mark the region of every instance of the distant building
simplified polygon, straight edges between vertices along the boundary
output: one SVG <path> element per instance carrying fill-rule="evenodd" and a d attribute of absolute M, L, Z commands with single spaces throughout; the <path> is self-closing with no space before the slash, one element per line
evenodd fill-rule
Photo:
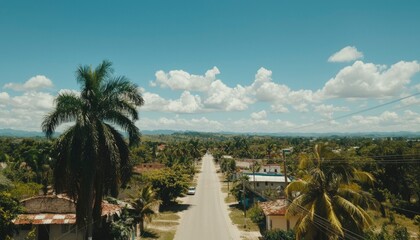
<path fill-rule="evenodd" d="M 249 178 L 249 183 L 251 187 L 255 186 L 255 190 L 262 193 L 263 191 L 268 190 L 274 190 L 281 191 L 286 187 L 286 180 L 285 176 L 280 174 L 258 173 L 253 174 L 251 173 L 243 173 L 246 174 Z M 287 177 L 287 182 L 289 183 L 292 181 L 288 178 Z"/>
<path fill-rule="evenodd" d="M 153 170 L 165 168 L 165 165 L 161 163 L 156 163 L 150 162 L 152 163 L 142 163 L 137 165 L 133 167 L 133 172 L 139 174 Z"/>
<path fill-rule="evenodd" d="M 281 169 L 279 164 L 266 164 L 262 166 L 261 167 L 259 173 L 266 173 L 279 174 L 281 173 Z"/>

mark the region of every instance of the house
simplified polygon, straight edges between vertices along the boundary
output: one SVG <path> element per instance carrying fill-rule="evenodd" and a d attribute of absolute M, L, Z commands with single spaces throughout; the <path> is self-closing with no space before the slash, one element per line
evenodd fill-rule
<path fill-rule="evenodd" d="M 280 174 L 281 170 L 280 165 L 278 164 L 266 164 L 262 166 L 261 167 L 259 173 L 267 173 Z"/>
<path fill-rule="evenodd" d="M 36 239 L 43 240 L 52 240 L 56 239 L 65 240 L 83 240 L 85 235 L 85 228 L 79 229 L 76 224 L 76 205 L 74 201 L 65 195 L 46 195 L 44 196 L 38 196 L 22 200 L 21 205 L 25 208 L 25 213 L 18 215 L 13 221 L 14 225 L 18 225 L 19 232 L 12 238 L 16 240 L 23 240 L 31 230 L 35 226 Z M 121 205 L 108 203 L 107 201 L 103 201 L 102 206 L 102 216 L 105 221 L 111 221 L 114 215 L 119 215 L 123 209 Z"/>
<path fill-rule="evenodd" d="M 152 162 L 150 163 L 142 163 L 137 165 L 133 167 L 133 172 L 139 174 L 150 171 L 154 170 L 159 169 L 165 168 L 165 165 L 161 163 Z"/>
<path fill-rule="evenodd" d="M 284 175 L 272 173 L 254 173 L 256 174 L 248 173 L 243 173 L 248 176 L 248 180 L 251 187 L 255 187 L 255 191 L 262 193 L 263 191 L 267 190 L 271 190 L 282 191 L 286 186 L 286 179 Z M 291 182 L 290 178 L 287 178 L 287 183 Z"/>
<path fill-rule="evenodd" d="M 295 226 L 298 219 L 298 216 L 293 216 L 288 219 L 285 217 L 286 213 L 288 204 L 287 199 L 281 198 L 283 199 L 278 199 L 274 201 L 260 202 L 259 205 L 263 211 L 266 218 L 266 230 L 270 230 L 277 229 L 286 230 L 291 229 Z"/>

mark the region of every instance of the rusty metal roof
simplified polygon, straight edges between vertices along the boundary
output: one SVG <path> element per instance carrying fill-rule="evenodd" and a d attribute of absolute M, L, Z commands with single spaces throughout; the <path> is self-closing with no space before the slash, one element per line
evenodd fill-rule
<path fill-rule="evenodd" d="M 286 214 L 287 206 L 287 200 L 285 199 L 278 199 L 274 201 L 263 202 L 259 203 L 259 205 L 262 209 L 264 213 L 266 216 L 273 215 L 284 215 Z"/>
<path fill-rule="evenodd" d="M 76 222 L 76 214 L 45 214 L 39 213 L 41 214 L 19 214 L 13 221 L 13 223 L 17 225 L 28 224 L 40 225 L 43 224 L 75 224 Z"/>
<path fill-rule="evenodd" d="M 60 213 L 33 212 L 29 213 L 19 214 L 12 222 L 17 225 L 28 224 L 40 225 L 41 224 L 76 224 L 76 216 L 75 212 L 65 213 Z M 103 199 L 102 206 L 102 216 L 110 216 L 115 214 L 119 215 L 121 212 L 123 206 L 116 204 L 110 203 L 104 200 Z M 62 195 L 58 196 L 39 196 L 32 198 L 23 200 L 26 202 L 35 199 L 40 199 L 44 198 L 53 199 L 65 199 L 73 203 L 73 200 Z"/>

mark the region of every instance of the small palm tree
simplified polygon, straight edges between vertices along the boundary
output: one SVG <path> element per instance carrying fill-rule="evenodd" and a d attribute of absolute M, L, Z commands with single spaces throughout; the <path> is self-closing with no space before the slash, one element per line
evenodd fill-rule
<path fill-rule="evenodd" d="M 161 201 L 157 199 L 156 195 L 151 186 L 149 185 L 140 189 L 135 195 L 131 196 L 133 198 L 130 202 L 133 208 L 134 215 L 134 219 L 137 224 L 139 224 L 140 232 L 142 235 L 144 231 L 144 222 L 151 222 L 153 216 L 155 215 Z"/>
<path fill-rule="evenodd" d="M 129 146 L 139 143 L 140 132 L 134 123 L 138 118 L 137 107 L 141 106 L 144 102 L 136 86 L 123 76 L 117 77 L 112 76 L 111 62 L 104 61 L 94 69 L 89 66 L 80 66 L 76 72 L 78 83 L 82 85 L 80 94 L 69 92 L 60 93 L 55 100 L 55 109 L 44 118 L 42 128 L 47 137 L 51 137 L 58 126 L 64 123 L 73 122 L 73 126 L 69 127 L 57 140 L 53 147 L 55 160 L 54 177 L 54 186 L 57 193 L 66 192 L 76 200 L 76 215 L 78 226 L 87 226 L 87 238 L 92 240 L 92 222 L 100 222 L 102 199 L 104 195 L 110 195 L 114 197 L 118 196 L 118 188 L 129 180 L 131 172 L 131 168 L 128 145 L 115 126 L 124 131 L 128 132 Z"/>
<path fill-rule="evenodd" d="M 295 197 L 291 203 L 287 211 L 287 216 L 298 216 L 298 220 L 295 227 L 296 239 L 338 239 L 339 237 L 351 239 L 362 234 L 365 229 L 371 225 L 372 221 L 365 209 L 376 206 L 375 202 L 370 194 L 362 190 L 357 183 L 364 182 L 372 183 L 375 179 L 368 173 L 359 171 L 345 162 L 334 163 L 334 160 L 327 160 L 322 157 L 329 155 L 325 145 L 316 145 L 313 158 L 304 157 L 299 165 L 308 173 L 302 179 L 289 184 L 285 190 L 288 197 L 291 198 Z"/>

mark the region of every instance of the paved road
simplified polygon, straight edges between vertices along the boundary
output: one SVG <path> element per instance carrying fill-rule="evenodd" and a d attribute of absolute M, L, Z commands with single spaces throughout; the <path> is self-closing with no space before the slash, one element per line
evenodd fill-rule
<path fill-rule="evenodd" d="M 228 215 L 227 206 L 224 201 L 225 194 L 221 193 L 221 186 L 216 173 L 216 168 L 211 155 L 204 155 L 202 163 L 202 172 L 198 178 L 198 183 L 196 193 L 194 196 L 189 196 L 185 198 L 184 204 L 190 204 L 190 207 L 182 213 L 180 226 L 179 224 L 174 240 L 240 240 L 240 235 L 239 230 L 232 223 Z"/>

